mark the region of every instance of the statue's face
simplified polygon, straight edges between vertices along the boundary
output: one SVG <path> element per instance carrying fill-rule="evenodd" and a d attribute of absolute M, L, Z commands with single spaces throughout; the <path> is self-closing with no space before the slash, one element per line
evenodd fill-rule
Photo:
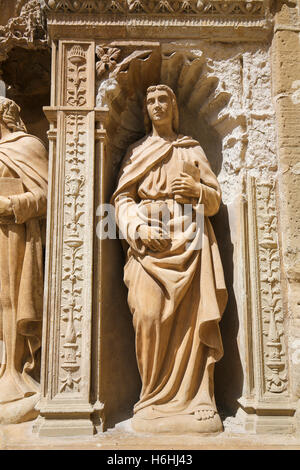
<path fill-rule="evenodd" d="M 157 90 L 148 93 L 147 98 L 147 110 L 150 118 L 152 122 L 156 122 L 160 124 L 167 123 L 165 124 L 172 123 L 173 113 L 171 97 L 169 95 L 166 90 Z"/>

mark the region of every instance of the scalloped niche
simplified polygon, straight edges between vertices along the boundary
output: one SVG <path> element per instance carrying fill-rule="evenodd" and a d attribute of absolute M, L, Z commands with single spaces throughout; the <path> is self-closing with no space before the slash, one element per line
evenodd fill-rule
<path fill-rule="evenodd" d="M 233 416 L 237 409 L 237 399 L 242 395 L 243 383 L 243 344 L 239 344 L 238 335 L 243 300 L 238 289 L 240 263 L 238 247 L 240 242 L 239 227 L 240 201 L 243 189 L 243 179 L 246 172 L 255 175 L 276 174 L 277 166 L 275 147 L 274 112 L 271 99 L 269 45 L 246 44 L 240 45 L 203 42 L 181 44 L 176 42 L 157 45 L 148 49 L 144 45 L 137 50 L 132 46 L 121 50 L 117 66 L 98 83 L 97 105 L 109 105 L 109 114 L 107 126 L 108 142 L 108 153 L 105 165 L 104 192 L 108 202 L 115 188 L 120 164 L 129 145 L 145 136 L 143 110 L 144 98 L 148 86 L 161 83 L 171 86 L 177 97 L 180 115 L 180 133 L 191 136 L 200 142 L 222 187 L 223 202 L 219 212 L 212 220 L 221 253 L 229 295 L 229 302 L 221 324 L 222 335 L 225 352 L 224 358 L 217 364 L 215 379 L 217 404 L 224 416 Z M 132 343 L 126 345 L 126 351 L 130 350 L 131 366 L 127 365 L 131 377 L 132 403 L 138 395 L 140 385 L 134 361 L 134 338 L 132 332 L 131 317 L 126 304 L 126 292 L 124 291 L 118 308 L 111 314 L 115 335 L 119 337 L 130 336 Z M 122 282 L 124 260 L 120 246 L 113 241 L 106 248 L 107 261 L 113 264 L 114 275 Z M 118 327 L 121 309 L 123 320 L 128 313 L 128 324 Z M 114 296 L 112 288 L 106 290 L 107 302 Z M 230 377 L 230 385 L 225 378 Z"/>

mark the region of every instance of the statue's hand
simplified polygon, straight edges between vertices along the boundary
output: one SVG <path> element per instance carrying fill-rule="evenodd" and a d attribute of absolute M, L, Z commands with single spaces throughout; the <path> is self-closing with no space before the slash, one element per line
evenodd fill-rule
<path fill-rule="evenodd" d="M 153 251 L 162 251 L 166 249 L 169 244 L 170 240 L 163 231 L 163 230 L 158 227 L 150 227 L 143 224 L 138 227 L 138 233 L 141 240 L 144 245 L 148 248 Z"/>
<path fill-rule="evenodd" d="M 9 216 L 13 214 L 12 206 L 11 203 L 10 199 L 2 196 L 0 196 L 0 215 L 3 216 Z"/>
<path fill-rule="evenodd" d="M 186 173 L 181 172 L 179 177 L 177 177 L 172 181 L 171 186 L 172 192 L 176 195 L 192 198 L 199 198 L 201 193 L 201 183 L 194 180 L 194 178 Z"/>

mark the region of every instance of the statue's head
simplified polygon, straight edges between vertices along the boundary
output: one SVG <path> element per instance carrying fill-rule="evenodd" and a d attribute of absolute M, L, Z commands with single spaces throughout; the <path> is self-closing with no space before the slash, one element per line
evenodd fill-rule
<path fill-rule="evenodd" d="M 168 97 L 171 105 L 172 127 L 174 132 L 177 133 L 179 132 L 179 114 L 177 102 L 176 97 L 172 89 L 166 85 L 161 84 L 159 85 L 151 86 L 147 89 L 145 101 L 144 106 L 144 121 L 146 133 L 150 132 L 152 127 L 152 123 L 149 115 L 147 107 L 149 99 L 155 92 L 162 92 L 162 94 L 166 94 Z"/>
<path fill-rule="evenodd" d="M 15 132 L 20 131 L 27 132 L 26 127 L 22 120 L 20 116 L 20 108 L 14 101 L 4 97 L 0 97 L 0 123 L 5 125 L 11 132 Z"/>

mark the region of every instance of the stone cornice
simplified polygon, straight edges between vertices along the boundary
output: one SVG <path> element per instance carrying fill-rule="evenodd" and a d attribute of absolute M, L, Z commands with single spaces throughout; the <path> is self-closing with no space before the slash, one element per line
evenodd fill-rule
<path fill-rule="evenodd" d="M 270 11 L 271 0 L 205 0 L 97 0 L 41 0 L 47 15 L 48 32 L 52 40 L 61 38 L 62 30 L 65 38 L 71 38 L 76 28 L 76 35 L 85 34 L 81 37 L 99 39 L 158 39 L 195 38 L 216 41 L 264 41 L 268 39 L 273 26 L 273 16 Z"/>
<path fill-rule="evenodd" d="M 108 15 L 104 15 L 100 17 L 96 15 L 75 15 L 59 14 L 48 17 L 47 25 L 50 37 L 54 40 L 58 39 L 62 37 L 72 39 L 74 36 L 98 40 L 104 39 L 139 40 L 146 38 L 147 40 L 182 39 L 203 39 L 213 41 L 226 41 L 230 42 L 237 41 L 263 42 L 268 39 L 272 30 L 272 22 L 269 20 L 261 19 L 238 21 L 229 18 L 223 19 L 215 19 L 167 18 L 162 22 L 160 18 L 113 18 Z"/>

